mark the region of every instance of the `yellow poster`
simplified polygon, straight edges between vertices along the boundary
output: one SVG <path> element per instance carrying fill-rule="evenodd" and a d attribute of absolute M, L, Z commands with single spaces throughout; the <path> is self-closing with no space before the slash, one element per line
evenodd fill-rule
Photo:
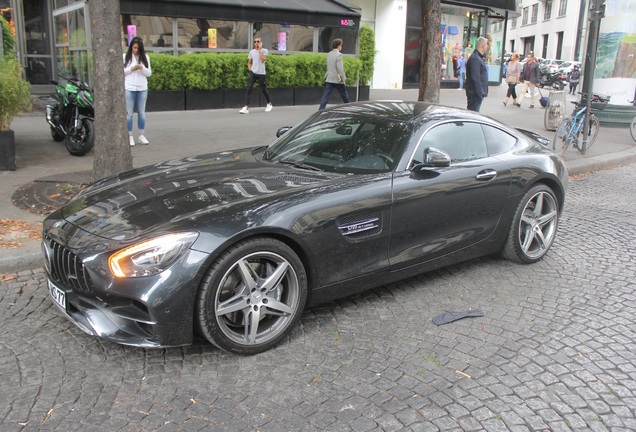
<path fill-rule="evenodd" d="M 217 29 L 215 28 L 209 28 L 208 31 L 208 48 L 217 48 Z"/>

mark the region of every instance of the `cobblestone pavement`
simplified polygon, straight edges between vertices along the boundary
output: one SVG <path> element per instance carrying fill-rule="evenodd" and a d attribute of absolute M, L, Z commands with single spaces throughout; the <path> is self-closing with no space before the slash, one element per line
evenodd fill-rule
<path fill-rule="evenodd" d="M 636 201 L 633 197 L 636 180 L 636 164 L 571 180 L 569 198 L 555 247 L 542 262 L 528 267 L 491 257 L 458 265 L 308 310 L 303 316 L 302 324 L 281 347 L 254 357 L 230 356 L 200 341 L 187 348 L 148 350 L 119 346 L 84 335 L 61 316 L 49 301 L 42 269 L 6 276 L 0 287 L 0 430 L 78 430 L 115 431 L 119 430 L 346 431 L 412 430 L 429 431 L 636 430 L 636 281 Z M 481 318 L 468 318 L 437 328 L 430 319 L 444 310 L 463 310 L 480 306 L 486 315 Z"/>

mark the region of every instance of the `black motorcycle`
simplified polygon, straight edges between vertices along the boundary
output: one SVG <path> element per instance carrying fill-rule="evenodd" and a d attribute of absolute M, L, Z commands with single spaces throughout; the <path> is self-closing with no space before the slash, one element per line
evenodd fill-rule
<path fill-rule="evenodd" d="M 564 89 L 566 84 L 566 78 L 556 71 L 552 72 L 541 72 L 539 86 L 541 88 L 546 88 L 544 87 L 552 88 L 559 91 Z"/>
<path fill-rule="evenodd" d="M 56 86 L 57 104 L 46 106 L 46 119 L 51 128 L 51 134 L 54 140 L 60 142 L 64 139 L 67 150 L 70 154 L 76 156 L 82 156 L 86 154 L 94 147 L 94 98 L 92 89 L 85 83 L 75 78 L 60 77 L 65 81 L 61 83 L 51 80 Z"/>

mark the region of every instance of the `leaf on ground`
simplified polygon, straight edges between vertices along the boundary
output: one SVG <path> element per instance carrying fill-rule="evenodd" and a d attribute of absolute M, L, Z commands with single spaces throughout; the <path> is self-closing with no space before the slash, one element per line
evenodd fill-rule
<path fill-rule="evenodd" d="M 39 241 L 41 238 L 42 226 L 40 222 L 36 222 L 20 220 L 4 219 L 0 219 L 0 248 L 7 249 L 14 249 L 22 246 L 22 241 Z"/>

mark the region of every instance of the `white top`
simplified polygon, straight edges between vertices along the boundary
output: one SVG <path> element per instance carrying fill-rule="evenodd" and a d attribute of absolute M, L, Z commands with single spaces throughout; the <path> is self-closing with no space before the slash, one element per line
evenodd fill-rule
<path fill-rule="evenodd" d="M 252 61 L 251 71 L 255 74 L 260 75 L 266 75 L 266 68 L 265 63 L 260 60 L 260 54 L 258 50 L 252 49 L 248 55 L 248 59 L 251 59 Z M 264 48 L 261 49 L 262 54 L 266 57 L 268 56 L 268 50 Z"/>
<path fill-rule="evenodd" d="M 151 67 L 149 58 L 146 54 L 146 58 L 148 65 L 147 69 L 133 54 L 130 65 L 124 67 L 125 83 L 125 90 L 132 91 L 142 91 L 148 89 L 148 83 L 147 78 L 151 76 Z M 132 71 L 132 67 L 139 64 L 143 67 L 139 70 Z M 125 64 L 125 53 L 124 55 L 124 66 Z"/>

